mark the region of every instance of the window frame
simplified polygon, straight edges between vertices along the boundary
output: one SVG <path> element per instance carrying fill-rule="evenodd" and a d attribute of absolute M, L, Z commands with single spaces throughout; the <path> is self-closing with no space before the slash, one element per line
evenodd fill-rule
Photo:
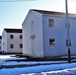
<path fill-rule="evenodd" d="M 49 18 L 49 27 L 54 27 L 54 19 Z"/>
<path fill-rule="evenodd" d="M 19 38 L 22 39 L 22 35 L 20 35 Z"/>
<path fill-rule="evenodd" d="M 50 38 L 49 41 L 49 46 L 51 47 L 55 47 L 55 38 Z"/>
<path fill-rule="evenodd" d="M 10 39 L 14 39 L 14 35 L 10 35 Z"/>
<path fill-rule="evenodd" d="M 10 44 L 10 49 L 14 49 L 14 44 Z"/>
<path fill-rule="evenodd" d="M 21 47 L 19 48 L 23 48 L 23 44 L 18 45 Z"/>

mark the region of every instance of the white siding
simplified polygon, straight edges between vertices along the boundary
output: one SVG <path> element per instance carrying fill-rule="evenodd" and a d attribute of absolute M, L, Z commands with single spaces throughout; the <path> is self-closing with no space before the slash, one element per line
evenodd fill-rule
<path fill-rule="evenodd" d="M 7 33 L 4 29 L 3 31 L 2 36 L 2 51 L 7 52 Z"/>
<path fill-rule="evenodd" d="M 70 32 L 71 44 L 71 54 L 75 54 L 76 56 L 76 19 L 71 19 L 70 22 Z"/>
<path fill-rule="evenodd" d="M 67 28 L 65 24 L 66 24 L 66 18 L 64 16 L 58 15 L 59 16 L 55 15 L 51 15 L 47 14 L 49 15 L 43 14 L 43 15 L 37 12 L 33 11 L 31 12 L 29 12 L 25 20 L 24 21 L 22 26 L 23 30 L 23 54 L 26 55 L 32 56 L 35 57 L 48 57 L 55 56 L 68 55 L 68 50 L 66 45 L 67 33 Z M 76 31 L 75 33 L 76 25 L 76 18 L 71 18 L 71 17 L 69 18 L 70 24 L 70 32 L 71 46 L 70 45 L 71 51 L 71 55 L 72 55 L 76 54 L 76 41 L 75 43 L 76 37 L 75 35 Z M 49 39 L 50 39 L 53 38 L 55 39 L 55 47 L 50 47 L 49 43 Z M 49 27 L 49 19 L 54 19 L 54 27 Z M 35 35 L 35 39 L 33 42 L 30 37 L 32 36 L 30 35 Z M 31 29 L 31 21 L 33 21 L 33 26 Z"/>
<path fill-rule="evenodd" d="M 7 45 L 7 49 L 9 53 L 22 53 L 22 48 L 20 48 L 20 44 L 24 44 L 22 42 L 22 38 L 21 40 L 19 36 L 23 34 L 21 33 L 8 33 L 7 36 L 8 37 L 7 40 L 8 41 Z M 11 49 L 10 46 L 10 44 L 13 44 L 14 46 L 15 47 Z M 10 39 L 10 35 L 13 35 L 15 37 L 12 39 Z"/>
<path fill-rule="evenodd" d="M 7 53 L 22 53 L 23 49 L 24 48 L 20 48 L 20 44 L 23 44 L 22 39 L 20 39 L 20 35 L 22 35 L 22 33 L 7 33 L 4 29 L 2 36 L 2 51 L 6 52 Z M 11 49 L 10 46 L 10 44 L 14 44 L 14 48 Z M 14 39 L 10 39 L 10 35 L 13 35 L 14 37 Z M 3 45 L 3 43 L 4 43 L 4 44 Z"/>
<path fill-rule="evenodd" d="M 29 13 L 24 21 L 22 26 L 23 30 L 23 54 L 32 56 L 37 57 L 43 57 L 43 34 L 42 21 L 42 15 L 38 13 L 31 11 L 33 12 L 29 12 Z M 34 41 L 32 41 L 31 36 L 32 35 L 34 34 L 36 38 L 35 37 Z M 31 24 L 33 24 L 33 26 L 31 29 Z M 33 23 L 30 22 L 33 21 Z"/>
<path fill-rule="evenodd" d="M 44 16 L 43 19 L 44 33 L 43 32 L 44 36 L 44 56 L 46 57 L 50 56 L 54 56 L 67 55 L 68 54 L 68 50 L 66 45 L 67 33 L 67 29 L 65 24 L 66 22 L 66 18 L 62 17 L 58 17 L 52 16 L 53 17 L 49 16 Z M 72 56 L 74 54 L 76 54 L 76 48 L 75 44 L 76 45 L 75 41 L 76 35 L 75 37 L 75 32 L 76 24 L 75 26 L 76 22 L 75 19 L 76 21 L 76 19 L 72 18 L 70 18 L 70 31 L 71 45 L 71 52 Z M 50 47 L 49 43 L 49 39 L 51 38 L 55 38 L 55 47 Z M 49 27 L 48 19 L 50 19 L 48 18 L 54 19 L 54 27 Z"/>

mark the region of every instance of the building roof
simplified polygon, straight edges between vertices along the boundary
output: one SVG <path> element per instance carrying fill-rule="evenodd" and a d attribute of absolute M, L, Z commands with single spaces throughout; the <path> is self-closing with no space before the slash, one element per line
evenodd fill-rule
<path fill-rule="evenodd" d="M 0 36 L 0 39 L 2 39 L 2 36 Z"/>
<path fill-rule="evenodd" d="M 59 15 L 66 16 L 66 13 L 60 12 L 50 11 L 42 10 L 32 9 L 29 11 L 35 11 L 42 14 L 46 14 Z M 76 14 L 73 14 L 69 13 L 68 16 L 71 17 L 76 17 Z"/>
<path fill-rule="evenodd" d="M 22 33 L 22 29 L 9 29 L 5 28 L 4 30 L 8 33 Z"/>

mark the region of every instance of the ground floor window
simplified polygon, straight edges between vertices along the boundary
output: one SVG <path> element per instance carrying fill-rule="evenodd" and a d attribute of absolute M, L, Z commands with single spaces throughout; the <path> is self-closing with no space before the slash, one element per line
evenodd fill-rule
<path fill-rule="evenodd" d="M 14 48 L 14 44 L 10 44 L 10 48 L 13 49 Z"/>
<path fill-rule="evenodd" d="M 20 44 L 20 48 L 23 48 L 23 44 Z"/>
<path fill-rule="evenodd" d="M 55 40 L 56 39 L 53 38 L 49 39 L 49 43 L 50 47 L 54 47 L 55 45 Z"/>

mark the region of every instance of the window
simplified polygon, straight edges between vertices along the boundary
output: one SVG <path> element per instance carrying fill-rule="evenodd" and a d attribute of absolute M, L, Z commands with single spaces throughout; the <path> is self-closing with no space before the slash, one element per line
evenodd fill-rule
<path fill-rule="evenodd" d="M 49 27 L 54 27 L 54 19 L 49 19 Z"/>
<path fill-rule="evenodd" d="M 10 35 L 10 39 L 13 39 L 15 37 L 12 35 Z"/>
<path fill-rule="evenodd" d="M 22 35 L 20 35 L 20 39 L 22 39 Z"/>
<path fill-rule="evenodd" d="M 71 46 L 71 39 L 69 39 L 69 46 Z M 66 40 L 66 46 L 68 46 L 68 40 Z"/>
<path fill-rule="evenodd" d="M 23 48 L 23 46 L 24 45 L 20 44 L 20 48 Z"/>
<path fill-rule="evenodd" d="M 54 47 L 55 45 L 55 39 L 49 39 L 49 43 L 50 47 Z"/>
<path fill-rule="evenodd" d="M 14 44 L 10 44 L 10 48 L 14 48 Z"/>

